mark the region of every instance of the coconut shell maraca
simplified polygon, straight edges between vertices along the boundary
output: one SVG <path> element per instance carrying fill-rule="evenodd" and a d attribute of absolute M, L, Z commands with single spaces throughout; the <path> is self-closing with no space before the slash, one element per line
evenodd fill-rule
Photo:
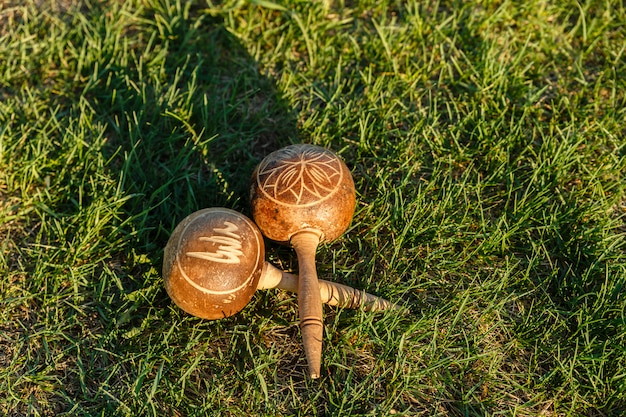
<path fill-rule="evenodd" d="M 233 315 L 245 307 L 256 289 L 278 288 L 293 292 L 298 292 L 298 277 L 280 270 L 264 260 L 264 248 L 262 236 L 254 223 L 241 213 L 225 208 L 210 208 L 197 211 L 186 217 L 175 229 L 166 246 L 164 254 L 163 276 L 166 290 L 173 301 L 187 313 L 206 319 L 219 319 Z M 346 308 L 361 308 L 368 311 L 400 308 L 386 300 L 348 286 L 320 280 L 319 292 L 323 303 Z"/>
<path fill-rule="evenodd" d="M 266 156 L 256 168 L 252 176 L 251 199 L 253 218 L 263 234 L 274 241 L 291 244 L 297 253 L 300 272 L 298 299 L 301 331 L 311 378 L 318 378 L 320 374 L 323 330 L 322 307 L 315 263 L 315 252 L 320 242 L 328 242 L 337 238 L 347 229 L 354 213 L 356 197 L 352 176 L 344 162 L 334 153 L 324 148 L 306 144 L 299 144 L 285 147 Z"/>

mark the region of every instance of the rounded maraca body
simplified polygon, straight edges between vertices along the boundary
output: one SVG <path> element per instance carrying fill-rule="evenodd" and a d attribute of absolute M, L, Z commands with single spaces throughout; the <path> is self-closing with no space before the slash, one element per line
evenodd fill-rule
<path fill-rule="evenodd" d="M 289 145 L 270 154 L 258 165 L 252 177 L 251 202 L 254 220 L 265 236 L 277 242 L 288 243 L 293 235 L 304 230 L 313 230 L 319 232 L 320 242 L 332 241 L 340 236 L 349 226 L 355 209 L 356 197 L 354 183 L 350 172 L 345 163 L 329 150 L 317 146 L 305 144 Z"/>
<path fill-rule="evenodd" d="M 176 304 L 189 314 L 206 319 L 217 319 L 230 316 L 241 310 L 251 299 L 257 288 L 264 264 L 264 242 L 258 228 L 245 216 L 235 211 L 224 208 L 209 208 L 192 213 L 179 223 L 170 237 L 164 252 L 163 275 L 167 293 Z"/>

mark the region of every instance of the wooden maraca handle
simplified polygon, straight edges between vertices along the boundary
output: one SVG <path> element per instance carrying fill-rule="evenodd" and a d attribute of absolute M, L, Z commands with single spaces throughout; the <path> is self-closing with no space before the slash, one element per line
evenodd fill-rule
<path fill-rule="evenodd" d="M 298 298 L 300 326 L 307 361 L 311 378 L 319 378 L 321 370 L 321 357 L 323 337 L 323 312 L 315 261 L 315 254 L 321 235 L 312 231 L 300 231 L 291 238 L 291 243 L 297 255 L 300 274 L 298 290 Z"/>
<path fill-rule="evenodd" d="M 354 288 L 349 286 L 320 279 L 318 281 L 321 302 L 332 306 L 351 309 L 361 309 L 365 311 L 374 311 L 391 310 L 404 311 L 404 308 L 382 298 Z M 282 271 L 271 264 L 266 262 L 257 289 L 262 290 L 276 288 L 289 292 L 298 293 L 299 285 L 299 279 L 297 275 L 292 274 Z"/>

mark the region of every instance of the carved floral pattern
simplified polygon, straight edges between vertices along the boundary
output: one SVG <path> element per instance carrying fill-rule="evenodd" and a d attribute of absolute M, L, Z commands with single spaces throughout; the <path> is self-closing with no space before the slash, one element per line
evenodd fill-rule
<path fill-rule="evenodd" d="M 257 179 L 260 189 L 271 198 L 280 203 L 290 205 L 301 205 L 313 203 L 322 200 L 335 192 L 343 174 L 341 161 L 332 153 L 316 147 L 301 146 L 283 148 L 276 157 L 263 159 L 257 172 Z"/>

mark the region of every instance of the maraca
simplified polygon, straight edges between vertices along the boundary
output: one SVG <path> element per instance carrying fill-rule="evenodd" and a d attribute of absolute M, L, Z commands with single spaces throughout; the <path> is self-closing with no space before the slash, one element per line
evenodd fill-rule
<path fill-rule="evenodd" d="M 354 184 L 351 174 L 344 162 L 330 150 L 313 145 L 299 144 L 285 147 L 266 156 L 256 168 L 252 176 L 251 201 L 253 218 L 263 234 L 274 241 L 291 244 L 297 254 L 300 274 L 298 298 L 301 331 L 311 379 L 320 376 L 323 328 L 322 306 L 315 262 L 315 253 L 319 243 L 332 241 L 341 235 L 347 228 L 353 216 L 356 200 Z"/>
<path fill-rule="evenodd" d="M 164 252 L 163 276 L 167 293 L 177 305 L 189 314 L 206 319 L 218 319 L 230 316 L 238 312 L 248 304 L 257 289 L 279 288 L 289 291 L 298 292 L 298 277 L 284 272 L 264 261 L 264 244 L 262 235 L 254 223 L 241 213 L 225 208 L 208 208 L 192 213 L 179 223 L 170 237 Z M 361 307 L 366 310 L 380 310 L 398 307 L 386 300 L 341 284 L 320 280 L 319 292 L 322 302 L 341 307 L 352 308 Z"/>

